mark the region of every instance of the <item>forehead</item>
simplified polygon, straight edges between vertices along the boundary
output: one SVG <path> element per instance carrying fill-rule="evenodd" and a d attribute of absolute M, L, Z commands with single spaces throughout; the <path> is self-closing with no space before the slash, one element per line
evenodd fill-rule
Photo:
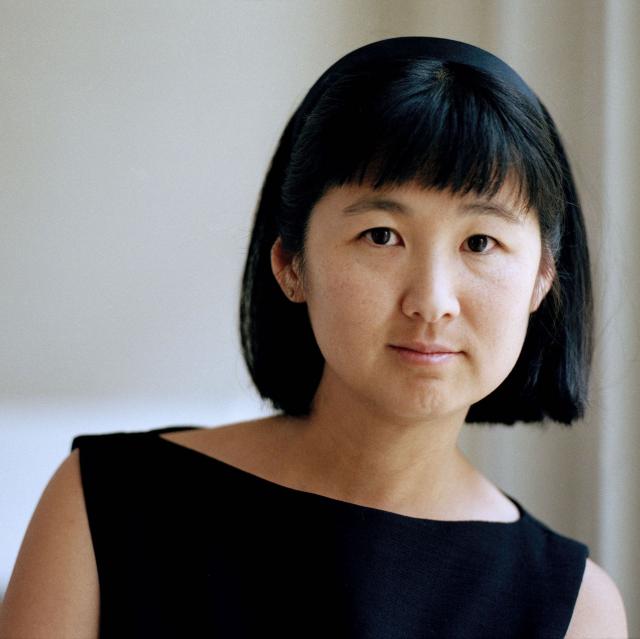
<path fill-rule="evenodd" d="M 448 190 L 427 189 L 416 183 L 388 186 L 375 189 L 368 184 L 349 184 L 330 188 L 317 203 L 313 210 L 324 215 L 329 215 L 334 219 L 348 220 L 373 211 L 383 211 L 402 218 L 413 218 L 436 213 L 443 215 L 449 213 L 464 218 L 476 216 L 488 216 L 514 226 L 524 226 L 529 218 L 533 218 L 533 222 L 537 223 L 537 216 L 530 213 L 519 193 L 517 186 L 512 182 L 506 181 L 494 196 L 490 196 L 474 193 L 458 194 Z"/>

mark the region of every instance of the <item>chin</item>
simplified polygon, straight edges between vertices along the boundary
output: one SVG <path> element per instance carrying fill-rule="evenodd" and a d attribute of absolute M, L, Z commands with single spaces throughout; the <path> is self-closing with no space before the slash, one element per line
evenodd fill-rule
<path fill-rule="evenodd" d="M 411 421 L 428 421 L 451 417 L 459 414 L 463 420 L 471 404 L 462 406 L 458 403 L 452 406 L 450 399 L 443 397 L 441 393 L 421 394 L 415 393 L 409 396 L 390 398 L 387 402 L 381 398 L 373 402 L 377 412 L 387 414 L 396 419 Z"/>

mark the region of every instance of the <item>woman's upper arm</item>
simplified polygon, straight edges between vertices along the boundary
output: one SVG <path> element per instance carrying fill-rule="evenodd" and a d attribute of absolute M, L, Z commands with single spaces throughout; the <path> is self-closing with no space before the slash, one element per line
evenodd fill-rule
<path fill-rule="evenodd" d="M 628 639 L 628 634 L 626 614 L 622 597 L 615 583 L 611 578 L 599 565 L 587 558 L 584 575 L 575 606 L 574 611 L 565 639 L 600 639 L 604 637 L 611 639 Z"/>
<path fill-rule="evenodd" d="M 99 602 L 99 591 L 97 571 L 85 506 L 80 474 L 79 452 L 75 449 L 59 467 L 47 485 L 34 512 L 23 540 L 0 614 L 0 639 L 58 639 L 88 639 L 98 636 Z"/>

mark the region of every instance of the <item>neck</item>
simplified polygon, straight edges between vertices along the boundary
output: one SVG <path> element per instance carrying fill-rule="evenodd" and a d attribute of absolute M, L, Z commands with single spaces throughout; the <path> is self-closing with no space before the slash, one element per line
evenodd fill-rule
<path fill-rule="evenodd" d="M 301 476 L 305 484 L 302 489 L 329 495 L 342 500 L 419 517 L 446 519 L 464 511 L 463 494 L 468 493 L 475 470 L 457 447 L 457 441 L 465 416 L 458 413 L 426 420 L 413 417 L 385 414 L 367 402 L 345 395 L 323 378 L 315 398 L 310 417 L 291 419 L 288 473 L 299 485 Z"/>

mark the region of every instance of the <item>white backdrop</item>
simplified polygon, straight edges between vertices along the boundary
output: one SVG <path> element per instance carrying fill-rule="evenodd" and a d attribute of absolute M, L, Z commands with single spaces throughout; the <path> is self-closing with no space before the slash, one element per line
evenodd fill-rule
<path fill-rule="evenodd" d="M 639 188 L 640 4 L 637 0 L 439 0 L 338 0 L 120 1 L 1 0 L 0 35 L 0 315 L 0 594 L 6 585 L 18 545 L 39 494 L 77 433 L 146 429 L 177 423 L 221 424 L 266 412 L 250 385 L 240 354 L 237 321 L 240 278 L 256 200 L 269 160 L 285 122 L 318 75 L 339 56 L 368 41 L 398 35 L 432 35 L 465 40 L 491 50 L 514 66 L 540 95 L 557 122 L 573 162 L 588 220 L 596 289 L 597 343 L 591 407 L 585 420 L 574 427 L 467 427 L 461 439 L 464 450 L 491 479 L 555 529 L 582 540 L 620 586 L 626 605 L 631 636 L 640 636 L 640 507 L 639 420 L 640 338 Z"/>

